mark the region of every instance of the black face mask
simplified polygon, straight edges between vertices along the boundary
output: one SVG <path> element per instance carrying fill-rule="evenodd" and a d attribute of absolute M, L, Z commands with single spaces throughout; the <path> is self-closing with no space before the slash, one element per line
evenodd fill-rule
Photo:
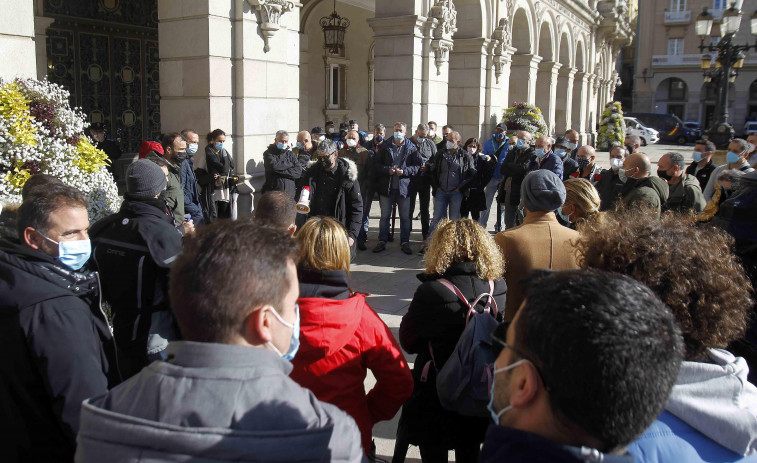
<path fill-rule="evenodd" d="M 384 137 L 380 135 L 378 135 L 374 137 L 375 142 L 378 144 L 382 143 L 384 141 Z"/>
<path fill-rule="evenodd" d="M 634 147 L 630 145 L 625 145 L 625 147 L 628 151 L 628 154 L 632 154 L 634 151 Z"/>
<path fill-rule="evenodd" d="M 177 152 L 174 157 L 175 160 L 177 164 L 181 164 L 184 160 L 186 160 L 188 156 L 186 152 Z"/>
<path fill-rule="evenodd" d="M 669 181 L 672 179 L 672 176 L 666 173 L 668 172 L 664 170 L 658 170 L 657 173 L 658 177 L 659 177 L 664 180 Z"/>
<path fill-rule="evenodd" d="M 319 157 L 318 161 L 321 167 L 325 168 L 323 169 L 328 169 L 332 167 L 331 157 Z"/>

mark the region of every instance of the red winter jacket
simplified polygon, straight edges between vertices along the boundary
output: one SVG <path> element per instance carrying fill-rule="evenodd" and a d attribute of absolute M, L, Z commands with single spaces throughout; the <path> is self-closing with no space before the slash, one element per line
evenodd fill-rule
<path fill-rule="evenodd" d="M 318 275 L 319 283 L 309 284 L 302 280 L 309 278 L 299 270 L 301 295 L 316 294 L 336 295 L 335 286 L 343 280 L 345 291 L 341 293 L 341 299 L 321 297 L 301 297 L 298 301 L 300 309 L 300 347 L 292 362 L 293 368 L 290 377 L 302 386 L 311 390 L 319 400 L 336 405 L 354 418 L 361 432 L 364 451 L 370 453 L 373 427 L 376 422 L 391 419 L 410 396 L 413 389 L 413 380 L 407 363 L 391 331 L 367 303 L 363 294 L 348 294 L 346 272 L 310 272 Z M 364 387 L 364 381 L 369 368 L 377 381 L 375 387 L 366 395 Z M 332 280 L 325 284 L 323 279 Z"/>

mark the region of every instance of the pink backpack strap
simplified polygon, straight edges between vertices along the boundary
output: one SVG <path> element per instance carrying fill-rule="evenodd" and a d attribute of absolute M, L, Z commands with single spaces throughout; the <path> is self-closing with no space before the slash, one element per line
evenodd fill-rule
<path fill-rule="evenodd" d="M 460 301 L 469 309 L 466 316 L 466 326 L 472 316 L 478 313 L 474 308 L 483 297 L 489 297 L 484 308 L 484 313 L 490 313 L 489 307 L 493 305 L 494 316 L 496 317 L 498 313 L 498 308 L 496 302 L 493 297 L 494 285 L 494 280 L 488 280 L 489 289 L 489 293 L 483 293 L 476 298 L 473 303 L 469 303 L 460 290 L 456 286 L 446 279 L 438 279 L 437 281 L 444 285 L 448 289 L 457 296 Z"/>
<path fill-rule="evenodd" d="M 427 361 L 422 370 L 420 381 L 424 383 L 427 381 L 428 376 L 430 368 L 433 362 L 434 367 L 435 365 L 435 359 L 434 357 L 432 344 L 429 340 L 428 345 L 429 351 L 431 356 L 431 360 Z"/>

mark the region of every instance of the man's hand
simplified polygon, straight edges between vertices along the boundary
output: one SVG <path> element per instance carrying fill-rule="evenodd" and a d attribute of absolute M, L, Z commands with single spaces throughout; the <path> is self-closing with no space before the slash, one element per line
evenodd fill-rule
<path fill-rule="evenodd" d="M 182 227 L 185 233 L 185 236 L 194 234 L 195 228 L 193 222 L 194 221 L 190 219 L 190 220 L 183 223 Z"/>
<path fill-rule="evenodd" d="M 216 173 L 214 173 L 213 176 L 214 180 L 218 179 L 218 176 L 220 176 Z"/>
<path fill-rule="evenodd" d="M 428 168 L 426 164 L 424 164 L 424 165 L 420 167 L 420 171 L 423 173 L 427 172 L 428 170 Z"/>
<path fill-rule="evenodd" d="M 352 237 L 348 237 L 348 242 L 350 247 L 352 247 L 354 244 L 354 239 Z"/>
<path fill-rule="evenodd" d="M 395 175 L 397 175 L 399 177 L 403 175 L 403 170 L 401 169 L 395 169 Z"/>

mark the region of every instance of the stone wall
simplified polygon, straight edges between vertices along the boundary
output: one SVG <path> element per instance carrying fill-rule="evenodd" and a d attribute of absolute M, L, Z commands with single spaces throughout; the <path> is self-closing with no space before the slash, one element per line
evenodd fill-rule
<path fill-rule="evenodd" d="M 34 20 L 34 0 L 0 0 L 0 11 L 4 12 L 0 17 L 0 61 L 2 65 L 0 69 L 0 78 L 6 80 L 12 79 L 16 77 L 37 77 Z"/>

